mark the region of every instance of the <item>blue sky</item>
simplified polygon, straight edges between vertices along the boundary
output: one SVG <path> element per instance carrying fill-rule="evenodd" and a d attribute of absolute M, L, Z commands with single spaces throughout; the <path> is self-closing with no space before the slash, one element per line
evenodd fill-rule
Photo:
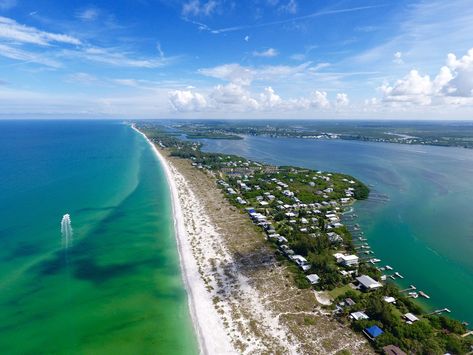
<path fill-rule="evenodd" d="M 470 1 L 379 1 L 267 0 L 241 1 L 215 0 L 167 0 L 66 1 L 0 0 L 0 117 L 113 117 L 166 118 L 170 117 L 223 118 L 438 118 L 461 119 L 473 118 L 473 7 Z"/>

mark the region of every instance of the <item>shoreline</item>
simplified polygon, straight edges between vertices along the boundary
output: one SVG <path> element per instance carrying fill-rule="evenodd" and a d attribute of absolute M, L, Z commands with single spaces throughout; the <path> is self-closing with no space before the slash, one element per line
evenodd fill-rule
<path fill-rule="evenodd" d="M 163 165 L 172 195 L 173 209 L 182 274 L 188 296 L 188 302 L 201 353 L 216 354 L 258 354 L 273 353 L 302 354 L 322 353 L 333 354 L 350 349 L 355 354 L 371 354 L 372 350 L 365 339 L 347 327 L 333 320 L 317 301 L 314 292 L 309 289 L 300 290 L 292 281 L 293 275 L 286 263 L 278 261 L 273 250 L 262 233 L 229 202 L 216 185 L 215 178 L 192 166 L 188 160 L 170 156 L 160 150 L 144 133 L 133 127 L 139 133 L 151 144 L 154 152 Z"/>
<path fill-rule="evenodd" d="M 203 354 L 222 353 L 229 354 L 234 352 L 230 342 L 225 341 L 226 335 L 223 327 L 220 327 L 219 321 L 215 314 L 209 313 L 213 308 L 212 301 L 207 294 L 194 259 L 185 226 L 181 205 L 179 201 L 179 194 L 175 179 L 167 160 L 145 134 L 132 125 L 131 128 L 144 137 L 158 159 L 164 171 L 169 189 L 171 199 L 174 227 L 174 232 L 180 261 L 181 275 L 188 297 L 188 305 L 195 333 L 199 347 L 199 352 Z M 210 322 L 214 327 L 208 327 Z"/>

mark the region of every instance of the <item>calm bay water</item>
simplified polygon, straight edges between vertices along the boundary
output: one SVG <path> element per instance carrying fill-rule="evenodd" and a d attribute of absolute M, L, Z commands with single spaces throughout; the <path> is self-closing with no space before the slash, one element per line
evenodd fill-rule
<path fill-rule="evenodd" d="M 197 345 L 188 311 L 186 294 L 182 282 L 173 230 L 170 200 L 164 174 L 146 141 L 128 126 L 116 122 L 94 121 L 0 121 L 0 353 L 5 354 L 51 353 L 58 354 L 190 354 L 197 353 Z M 73 234 L 73 245 L 66 249 L 61 242 L 60 221 L 65 212 L 71 215 Z"/>
<path fill-rule="evenodd" d="M 400 281 L 401 287 L 413 284 L 431 296 L 430 301 L 420 300 L 428 309 L 451 308 L 453 317 L 473 323 L 473 150 L 425 146 L 416 146 L 336 140 L 317 140 L 259 137 L 249 136 L 242 140 L 204 140 L 204 150 L 235 154 L 256 160 L 278 165 L 292 165 L 324 170 L 348 173 L 371 185 L 372 198 L 357 203 L 355 207 L 359 222 L 377 258 L 383 259 L 381 265 L 391 265 L 406 278 Z"/>

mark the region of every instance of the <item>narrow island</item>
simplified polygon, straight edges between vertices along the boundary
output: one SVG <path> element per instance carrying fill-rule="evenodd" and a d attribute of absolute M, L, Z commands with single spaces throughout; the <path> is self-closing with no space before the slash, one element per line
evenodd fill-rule
<path fill-rule="evenodd" d="M 430 354 L 452 353 L 463 354 L 472 350 L 473 342 L 465 325 L 438 313 L 428 314 L 405 292 L 387 279 L 363 245 L 361 236 L 354 237 L 343 217 L 355 201 L 368 198 L 369 188 L 352 176 L 287 166 L 273 166 L 232 155 L 202 152 L 200 143 L 182 140 L 154 123 L 141 123 L 132 125 L 152 145 L 165 170 L 171 191 L 176 234 L 184 279 L 189 297 L 189 304 L 202 353 L 243 353 L 368 354 L 372 353 L 401 354 L 409 353 Z"/>

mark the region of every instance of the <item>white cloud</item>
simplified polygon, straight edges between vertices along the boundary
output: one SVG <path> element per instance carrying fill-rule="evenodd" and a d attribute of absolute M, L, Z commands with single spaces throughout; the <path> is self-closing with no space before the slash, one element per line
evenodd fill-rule
<path fill-rule="evenodd" d="M 315 91 L 313 94 L 312 105 L 319 108 L 326 108 L 330 107 L 330 103 L 327 97 L 327 92 L 323 91 Z"/>
<path fill-rule="evenodd" d="M 209 68 L 200 69 L 199 73 L 207 76 L 228 81 L 241 85 L 249 85 L 252 81 L 254 77 L 254 73 L 250 68 L 244 67 L 238 64 L 225 64 L 220 66 Z"/>
<path fill-rule="evenodd" d="M 275 57 L 279 54 L 277 50 L 273 48 L 268 48 L 267 50 L 261 51 L 253 51 L 253 56 L 260 57 Z"/>
<path fill-rule="evenodd" d="M 43 65 L 54 68 L 58 68 L 61 67 L 61 63 L 52 59 L 46 57 L 32 52 L 27 51 L 4 44 L 0 44 L 0 56 L 29 63 L 34 63 Z"/>
<path fill-rule="evenodd" d="M 84 45 L 79 39 L 68 35 L 48 32 L 40 30 L 36 28 L 17 23 L 15 20 L 0 16 L 0 40 L 3 39 L 1 46 L 0 56 L 20 61 L 41 64 L 51 67 L 58 67 L 62 66 L 58 59 L 70 58 L 69 59 L 87 60 L 116 66 L 138 68 L 158 68 L 173 62 L 176 58 L 169 57 L 165 57 L 160 45 L 157 45 L 157 50 L 159 57 L 153 58 L 136 58 L 132 53 L 115 49 Z M 75 45 L 75 48 L 64 48 L 64 46 L 56 46 L 55 44 Z M 31 45 L 40 46 L 40 48 L 33 48 Z M 43 48 L 48 48 L 45 52 Z"/>
<path fill-rule="evenodd" d="M 288 112 L 302 112 L 310 110 L 315 110 L 315 112 L 326 111 L 331 108 L 331 104 L 328 98 L 327 92 L 316 90 L 307 97 L 302 97 L 290 99 L 284 99 L 270 86 L 264 88 L 261 92 L 253 93 L 246 87 L 232 83 L 225 85 L 218 85 L 205 92 L 200 92 L 185 90 L 174 90 L 169 92 L 169 99 L 172 107 L 175 111 L 182 112 L 210 112 L 226 114 L 231 113 L 239 113 L 246 112 L 250 113 L 265 112 L 275 113 Z M 341 94 L 345 96 L 345 104 L 348 105 L 348 100 L 345 94 Z"/>
<path fill-rule="evenodd" d="M 473 96 L 473 48 L 468 51 L 466 55 L 459 59 L 452 53 L 448 54 L 446 65 L 441 68 L 435 78 L 431 79 L 429 75 L 422 76 L 417 70 L 412 70 L 404 77 L 398 80 L 393 84 L 384 84 L 379 88 L 383 94 L 383 102 L 423 105 L 428 105 L 433 104 L 437 105 L 446 104 L 446 105 L 453 104 L 458 105 L 471 103 Z"/>
<path fill-rule="evenodd" d="M 182 16 L 203 16 L 201 15 L 209 16 L 216 10 L 218 6 L 218 2 L 214 0 L 205 1 L 201 3 L 200 0 L 191 0 L 183 4 L 182 11 Z"/>
<path fill-rule="evenodd" d="M 279 10 L 292 14 L 296 14 L 298 9 L 298 5 L 296 1 L 297 0 L 289 0 L 289 2 L 284 5 L 280 6 Z"/>
<path fill-rule="evenodd" d="M 83 21 L 89 22 L 97 19 L 99 15 L 99 10 L 93 7 L 89 7 L 91 8 L 88 8 L 78 12 L 76 15 L 77 18 Z"/>
<path fill-rule="evenodd" d="M 250 93 L 245 89 L 241 86 L 233 83 L 230 83 L 226 85 L 219 85 L 214 88 L 208 97 L 211 99 L 214 108 L 223 108 L 228 109 L 234 111 L 241 111 L 256 110 L 259 108 L 259 104 L 256 99 L 252 98 Z"/>
<path fill-rule="evenodd" d="M 150 58 L 135 58 L 130 55 L 130 53 L 124 52 L 117 52 L 112 49 L 96 47 L 86 47 L 79 50 L 66 50 L 62 52 L 62 55 L 66 57 L 79 58 L 86 59 L 91 61 L 123 67 L 142 68 L 158 68 L 168 64 L 174 59 L 170 58 L 161 58 L 163 57 L 148 59 Z"/>
<path fill-rule="evenodd" d="M 169 93 L 169 99 L 172 106 L 174 110 L 182 112 L 189 111 L 200 111 L 207 107 L 207 102 L 204 96 L 198 93 L 195 93 L 189 90 L 175 90 Z"/>
<path fill-rule="evenodd" d="M 336 106 L 339 107 L 345 107 L 349 105 L 349 101 L 348 96 L 346 93 L 337 93 L 336 98 Z"/>
<path fill-rule="evenodd" d="M 282 78 L 294 77 L 308 71 L 311 64 L 309 61 L 296 66 L 292 66 L 278 65 L 274 66 L 246 67 L 236 63 L 220 65 L 220 66 L 209 68 L 205 68 L 198 70 L 199 73 L 207 76 L 235 83 L 239 85 L 249 85 L 254 81 L 276 81 Z"/>
<path fill-rule="evenodd" d="M 402 58 L 402 52 L 398 51 L 396 52 L 395 52 L 393 56 L 394 56 L 393 61 L 394 63 L 399 64 L 403 64 L 404 62 Z"/>
<path fill-rule="evenodd" d="M 4 17 L 0 17 L 0 38 L 16 42 L 34 44 L 44 46 L 49 45 L 54 42 L 66 44 L 78 45 L 82 44 L 80 40 L 74 37 L 67 35 L 47 32 L 39 30 L 35 28 L 19 24 L 15 20 Z"/>
<path fill-rule="evenodd" d="M 270 108 L 276 107 L 280 105 L 281 105 L 282 101 L 281 97 L 277 94 L 275 92 L 273 88 L 271 87 L 266 87 L 263 92 L 263 93 L 260 94 L 260 101 L 263 106 Z"/>
<path fill-rule="evenodd" d="M 468 51 L 466 55 L 459 59 L 454 54 L 450 53 L 447 60 L 447 66 L 449 73 L 443 67 L 444 73 L 440 75 L 445 82 L 451 75 L 451 79 L 448 82 L 444 84 L 448 93 L 452 96 L 469 97 L 473 96 L 473 48 Z"/>

